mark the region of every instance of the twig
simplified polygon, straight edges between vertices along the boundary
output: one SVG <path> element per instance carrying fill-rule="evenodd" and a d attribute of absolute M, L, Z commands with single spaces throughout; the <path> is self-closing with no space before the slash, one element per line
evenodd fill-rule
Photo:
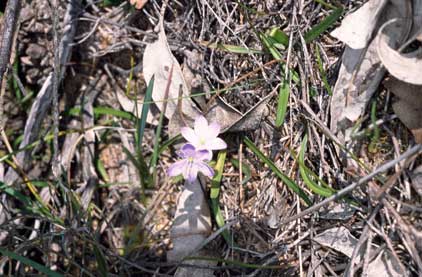
<path fill-rule="evenodd" d="M 284 224 L 298 219 L 311 213 L 316 211 L 325 206 L 331 202 L 337 200 L 342 197 L 353 191 L 354 189 L 367 182 L 377 175 L 384 172 L 393 167 L 399 162 L 412 156 L 419 153 L 422 149 L 422 145 L 417 144 L 408 150 L 400 156 L 393 160 L 386 163 L 375 170 L 373 172 L 362 178 L 358 181 L 352 184 L 341 190 L 317 204 L 309 208 L 294 216 L 288 218 L 282 221 L 281 224 Z"/>
<path fill-rule="evenodd" d="M 4 24 L 3 33 L 1 34 L 0 49 L 0 84 L 2 84 L 4 75 L 8 69 L 12 47 L 14 39 L 16 28 L 18 24 L 19 13 L 21 6 L 20 0 L 8 0 L 4 16 Z"/>
<path fill-rule="evenodd" d="M 53 72 L 52 83 L 53 87 L 52 92 L 52 103 L 53 125 L 53 131 L 54 135 L 53 142 L 53 153 L 52 170 L 55 177 L 59 178 L 58 172 L 59 162 L 59 147 L 58 143 L 59 123 L 59 116 L 58 93 L 58 85 L 60 81 L 60 53 L 59 44 L 58 23 L 59 19 L 58 10 L 58 2 L 59 1 L 55 0 L 52 8 L 53 28 L 53 43 L 54 51 Z"/>

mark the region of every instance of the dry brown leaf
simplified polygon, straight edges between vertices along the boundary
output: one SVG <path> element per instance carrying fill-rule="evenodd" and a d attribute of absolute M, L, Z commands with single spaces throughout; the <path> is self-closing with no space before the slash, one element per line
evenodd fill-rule
<path fill-rule="evenodd" d="M 370 0 L 361 7 L 356 11 L 346 16 L 343 20 L 340 27 L 334 30 L 331 35 L 347 44 L 350 48 L 357 49 L 366 48 L 369 42 L 371 41 L 373 32 L 376 25 L 377 21 L 381 14 L 383 9 L 389 0 Z"/>
<path fill-rule="evenodd" d="M 413 85 L 401 81 L 395 78 L 390 78 L 384 82 L 385 87 L 388 89 L 398 97 L 398 101 L 393 104 L 393 108 L 395 112 L 400 119 L 412 132 L 415 137 L 416 143 L 422 143 L 422 86 Z"/>
<path fill-rule="evenodd" d="M 343 227 L 336 227 L 327 230 L 320 234 L 314 237 L 315 242 L 340 252 L 350 258 L 352 257 L 354 249 L 358 244 L 358 239 L 353 236 L 347 228 Z M 368 272 L 377 273 L 376 275 L 369 274 L 368 276 L 385 276 L 392 277 L 407 276 L 408 274 L 402 271 L 392 254 L 388 251 L 381 251 L 377 258 L 369 263 L 368 268 Z M 364 248 L 361 248 L 355 260 L 355 264 L 359 263 L 363 260 Z M 376 245 L 372 245 L 371 250 L 372 254 L 376 251 L 377 247 Z"/>
<path fill-rule="evenodd" d="M 149 0 L 130 0 L 130 4 L 135 6 L 136 9 L 142 9 L 144 6 L 148 1 Z"/>
<path fill-rule="evenodd" d="M 181 112 L 185 118 L 192 120 L 201 115 L 201 111 L 196 106 L 194 102 L 189 98 L 190 93 L 183 77 L 182 71 L 178 62 L 171 52 L 167 42 L 166 36 L 164 32 L 164 28 L 161 26 L 158 38 L 155 42 L 147 45 L 143 57 L 143 71 L 145 79 L 147 83 L 151 80 L 152 76 L 155 76 L 152 98 L 160 110 L 162 109 L 169 73 L 170 67 L 174 66 L 172 79 L 169 90 L 167 105 L 165 116 L 170 119 L 176 111 L 179 94 L 179 88 L 182 87 L 182 97 L 181 102 L 183 108 Z"/>
<path fill-rule="evenodd" d="M 334 88 L 331 106 L 331 128 L 335 133 L 341 130 L 346 130 L 353 126 L 356 120 L 364 114 L 368 102 L 378 87 L 385 73 L 385 70 L 382 65 L 378 56 L 377 49 L 377 42 L 374 38 L 364 49 L 354 49 L 347 45 L 342 58 L 342 64 L 340 70 L 338 79 Z M 368 23 L 367 28 L 372 30 L 377 24 L 379 25 L 392 18 L 410 16 L 412 11 L 409 0 L 400 3 L 388 3 L 383 9 L 382 16 L 379 17 L 378 22 L 372 18 L 361 21 Z M 410 26 L 406 25 L 398 32 L 387 34 L 397 40 L 405 40 L 404 34 L 408 34 Z M 346 131 L 345 142 L 350 139 Z M 366 41 L 365 36 L 360 41 Z M 353 36 L 353 33 L 343 35 L 348 35 Z"/>
<path fill-rule="evenodd" d="M 395 258 L 393 258 L 389 251 L 383 250 L 378 255 L 373 261 L 369 263 L 367 272 L 368 276 L 375 276 L 398 277 L 404 277 L 409 275 L 402 271 L 399 264 L 397 263 Z"/>
<path fill-rule="evenodd" d="M 390 35 L 393 32 L 398 32 L 404 28 L 402 27 L 412 21 L 408 18 L 406 19 L 394 19 L 387 22 L 381 27 L 379 31 L 377 48 L 378 54 L 383 64 L 391 75 L 405 82 L 418 85 L 422 85 L 422 78 L 420 78 L 420 74 L 422 71 L 422 47 L 413 52 L 404 54 L 397 50 L 400 45 L 401 47 L 401 41 Z M 422 35 L 419 24 L 419 26 L 414 26 L 417 30 L 408 43 L 410 43 L 414 40 Z"/>

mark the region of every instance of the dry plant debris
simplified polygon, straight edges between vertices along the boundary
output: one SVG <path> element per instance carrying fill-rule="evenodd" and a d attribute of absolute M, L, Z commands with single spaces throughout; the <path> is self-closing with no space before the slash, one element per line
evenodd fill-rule
<path fill-rule="evenodd" d="M 422 272 L 422 153 L 421 28 L 422 0 L 378 0 L 358 1 L 311 0 L 307 1 L 139 0 L 38 0 L 6 0 L 0 3 L 0 275 L 95 276 L 420 276 Z M 227 148 L 214 153 L 214 178 L 199 178 L 188 184 L 166 173 L 181 146 L 180 129 L 192 125 L 200 115 L 220 125 Z"/>

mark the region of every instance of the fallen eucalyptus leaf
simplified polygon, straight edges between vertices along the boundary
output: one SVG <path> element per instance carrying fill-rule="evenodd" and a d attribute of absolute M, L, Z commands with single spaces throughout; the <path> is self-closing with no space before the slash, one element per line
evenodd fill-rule
<path fill-rule="evenodd" d="M 358 244 L 358 239 L 353 236 L 344 226 L 329 229 L 314 237 L 314 241 L 322 245 L 335 250 L 345 255 L 350 258 L 352 257 L 354 249 Z M 403 271 L 393 255 L 389 251 L 383 250 L 374 260 L 369 263 L 368 268 L 368 276 L 386 276 L 390 277 L 407 276 L 408 274 Z M 355 264 L 359 264 L 363 259 L 364 252 L 365 248 L 362 246 L 355 260 Z M 374 254 L 378 247 L 378 246 L 373 244 L 370 251 Z"/>
<path fill-rule="evenodd" d="M 351 48 L 355 49 L 359 49 L 366 48 L 369 42 L 371 41 L 373 32 L 376 26 L 377 21 L 381 14 L 388 0 L 370 0 L 359 8 L 358 10 L 352 13 L 347 15 L 343 20 L 340 27 L 337 28 L 330 34 L 334 37 L 344 42 Z"/>
<path fill-rule="evenodd" d="M 326 210 L 325 210 L 321 213 L 320 218 L 332 220 L 347 220 L 351 218 L 355 213 L 356 212 L 356 208 L 345 202 L 337 203 L 334 202 L 333 204 L 327 206 Z"/>
<path fill-rule="evenodd" d="M 415 169 L 413 171 L 411 174 L 410 179 L 411 177 L 411 183 L 414 189 L 419 195 L 421 198 L 422 196 L 422 164 Z"/>
<path fill-rule="evenodd" d="M 160 110 L 162 109 L 162 102 L 167 100 L 167 106 L 165 116 L 170 119 L 176 111 L 178 101 L 182 101 L 183 110 L 179 111 L 187 118 L 194 119 L 202 114 L 196 106 L 194 102 L 189 98 L 190 93 L 183 77 L 182 71 L 178 62 L 171 52 L 167 42 L 167 39 L 162 24 L 161 24 L 158 38 L 155 42 L 147 45 L 143 57 L 143 71 L 146 82 L 149 83 L 150 79 L 155 75 L 155 83 L 152 96 L 154 101 Z M 168 99 L 165 99 L 165 92 L 167 84 L 167 79 L 169 75 L 169 71 L 173 64 L 173 74 L 171 83 L 169 89 Z M 179 91 L 180 87 L 182 91 L 181 99 L 179 99 Z"/>
<path fill-rule="evenodd" d="M 355 238 L 345 227 L 341 226 L 342 227 L 337 227 L 329 229 L 320 234 L 314 237 L 314 241 L 324 246 L 328 247 L 337 251 L 345 255 L 351 259 L 354 249 L 358 243 L 358 239 Z M 359 263 L 363 257 L 362 250 L 357 254 L 356 263 Z"/>
<path fill-rule="evenodd" d="M 408 83 L 403 82 L 395 78 L 390 78 L 384 82 L 384 86 L 388 89 L 398 97 L 398 101 L 393 103 L 393 107 L 394 111 L 399 118 L 412 132 L 414 136 L 417 143 L 422 143 L 422 86 L 413 85 Z"/>
<path fill-rule="evenodd" d="M 404 277 L 409 275 L 401 269 L 399 264 L 397 263 L 395 258 L 393 257 L 389 251 L 383 250 L 378 255 L 373 261 L 369 263 L 367 272 L 367 276 L 375 276 L 398 277 Z"/>
<path fill-rule="evenodd" d="M 337 81 L 333 91 L 333 96 L 331 104 L 331 128 L 334 133 L 349 129 L 365 111 L 367 104 L 375 91 L 376 91 L 385 73 L 377 52 L 377 39 L 372 39 L 365 49 L 354 49 L 348 45 L 345 49 L 342 59 L 342 63 Z M 367 28 L 374 29 L 377 24 L 381 24 L 389 19 L 399 17 L 407 17 L 411 16 L 410 2 L 407 0 L 399 3 L 395 0 L 391 3 L 388 3 L 383 9 L 382 16 L 379 16 L 378 20 L 374 20 L 373 16 L 366 14 L 371 19 L 367 19 L 368 23 Z M 406 39 L 410 26 L 405 24 L 398 30 L 387 34 L 393 39 L 399 41 Z M 350 140 L 347 134 L 344 140 L 346 141 Z M 345 35 L 353 36 L 352 32 Z M 366 20 L 360 19 L 364 22 Z"/>
<path fill-rule="evenodd" d="M 411 18 L 397 19 L 393 19 L 385 23 L 379 30 L 377 50 L 380 58 L 383 64 L 389 72 L 392 75 L 398 79 L 405 82 L 418 85 L 422 85 L 422 78 L 420 78 L 420 74 L 422 71 L 422 49 L 420 48 L 413 52 L 404 54 L 397 50 L 396 49 L 401 45 L 401 41 L 396 37 L 389 36 L 392 32 L 398 32 L 403 28 L 401 27 L 412 22 Z M 417 29 L 417 33 L 412 36 L 411 40 L 417 38 L 422 35 L 420 28 L 422 26 L 413 26 Z"/>

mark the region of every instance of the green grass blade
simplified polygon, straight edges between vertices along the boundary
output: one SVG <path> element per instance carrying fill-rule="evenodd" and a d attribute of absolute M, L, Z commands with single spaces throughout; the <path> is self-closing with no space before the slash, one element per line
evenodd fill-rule
<path fill-rule="evenodd" d="M 3 256 L 7 256 L 12 259 L 16 260 L 37 270 L 42 273 L 45 274 L 50 277 L 62 277 L 65 276 L 61 274 L 53 271 L 46 267 L 30 259 L 17 254 L 13 252 L 7 250 L 3 248 L 0 248 L 0 252 Z"/>
<path fill-rule="evenodd" d="M 98 158 L 97 157 L 95 162 L 96 168 L 100 176 L 106 183 L 110 182 L 110 178 L 109 177 L 102 161 Z"/>
<path fill-rule="evenodd" d="M 302 189 L 292 180 L 286 175 L 281 172 L 272 161 L 263 154 L 251 140 L 246 137 L 245 136 L 244 141 L 247 147 L 265 163 L 276 175 L 279 178 L 295 193 L 301 198 L 302 198 L 307 205 L 309 206 L 313 205 L 311 201 Z"/>
<path fill-rule="evenodd" d="M 136 117 L 132 114 L 131 113 L 107 107 L 94 107 L 94 114 L 95 116 L 104 115 L 109 115 L 124 119 L 125 119 L 136 122 Z M 75 107 L 70 109 L 64 114 L 67 115 L 76 116 L 80 116 L 81 111 L 80 107 Z"/>
<path fill-rule="evenodd" d="M 306 149 L 307 141 L 307 136 L 306 134 L 302 141 L 300 150 L 299 155 L 299 168 L 300 174 L 304 182 L 308 187 L 311 191 L 321 196 L 327 197 L 331 196 L 334 192 L 334 190 L 332 189 L 326 188 L 319 185 L 315 183 L 309 175 L 309 173 L 310 169 L 305 166 L 304 161 L 304 157 Z"/>
<path fill-rule="evenodd" d="M 107 277 L 108 275 L 108 269 L 106 259 L 103 252 L 102 252 L 98 246 L 94 243 L 93 246 L 94 253 L 97 261 L 99 276 L 103 277 Z"/>
<path fill-rule="evenodd" d="M 283 124 L 285 117 L 289 101 L 290 91 L 289 84 L 288 80 L 284 79 L 280 87 L 279 92 L 279 96 L 277 106 L 276 118 L 275 127 L 279 127 Z"/>
<path fill-rule="evenodd" d="M 161 144 L 159 148 L 158 153 L 160 154 L 165 150 L 171 145 L 173 144 L 182 138 L 183 137 L 179 134 L 174 137 L 170 139 L 169 139 Z"/>
<path fill-rule="evenodd" d="M 139 149 L 141 148 L 142 144 L 145 127 L 150 105 L 150 103 L 152 99 L 152 95 L 154 84 L 154 74 L 150 80 L 146 91 L 140 119 L 138 123 L 137 130 L 137 138 Z"/>
<path fill-rule="evenodd" d="M 332 96 L 332 91 L 331 87 L 328 82 L 326 73 L 323 67 L 322 59 L 321 58 L 319 49 L 318 45 L 315 45 L 316 58 L 318 66 L 318 67 L 324 86 L 326 89 L 329 95 Z"/>
<path fill-rule="evenodd" d="M 249 166 L 242 162 L 242 172 L 245 176 L 242 182 L 242 185 L 246 184 L 251 178 L 252 177 L 251 170 Z M 239 160 L 235 159 L 231 159 L 231 164 L 232 162 L 233 166 L 239 169 L 240 168 L 240 164 Z"/>
<path fill-rule="evenodd" d="M 373 101 L 371 107 L 371 115 L 370 113 L 371 122 L 374 127 L 370 143 L 368 147 L 368 151 L 371 153 L 376 153 L 377 151 L 377 144 L 379 140 L 380 136 L 380 130 L 377 124 L 376 123 L 377 119 L 376 112 L 377 111 L 376 106 L 376 101 Z"/>
<path fill-rule="evenodd" d="M 313 27 L 312 29 L 305 33 L 304 38 L 306 43 L 310 43 L 311 42 L 321 34 L 327 30 L 329 28 L 339 19 L 343 12 L 343 8 L 337 8 L 329 15 L 325 18 L 318 24 Z"/>
<path fill-rule="evenodd" d="M 281 44 L 285 47 L 287 47 L 289 43 L 289 36 L 284 32 L 277 27 L 275 27 L 269 32 L 269 36 L 274 39 L 277 43 Z"/>
<path fill-rule="evenodd" d="M 260 39 L 263 44 L 268 50 L 270 52 L 274 59 L 278 60 L 282 60 L 282 55 L 274 45 L 275 41 L 271 38 L 263 33 L 259 33 L 259 35 Z"/>
<path fill-rule="evenodd" d="M 206 41 L 201 41 L 200 44 L 211 49 L 216 49 L 229 52 L 231 53 L 240 54 L 263 54 L 264 52 L 260 50 L 247 48 L 239 46 L 227 44 L 217 43 L 213 43 Z"/>
<path fill-rule="evenodd" d="M 210 195 L 212 210 L 218 227 L 221 228 L 225 225 L 225 221 L 220 209 L 219 205 L 219 201 L 220 185 L 222 179 L 225 161 L 227 152 L 225 151 L 220 151 L 217 158 L 217 163 L 215 167 L 216 173 L 211 182 L 211 188 Z M 228 230 L 223 230 L 222 235 L 226 241 L 229 246 L 233 246 L 233 241 Z"/>

